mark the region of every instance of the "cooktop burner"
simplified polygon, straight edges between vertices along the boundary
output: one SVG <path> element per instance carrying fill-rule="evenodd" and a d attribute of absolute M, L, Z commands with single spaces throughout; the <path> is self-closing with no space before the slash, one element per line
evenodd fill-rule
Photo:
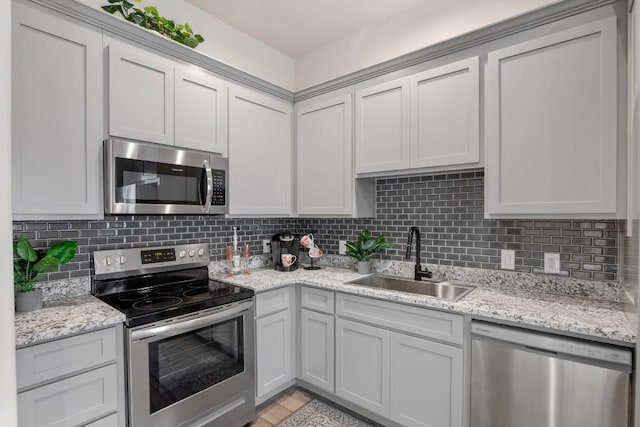
<path fill-rule="evenodd" d="M 177 297 L 155 297 L 139 301 L 135 303 L 131 306 L 135 309 L 142 310 L 151 311 L 173 307 L 179 305 L 183 300 Z"/>
<path fill-rule="evenodd" d="M 199 288 L 193 288 L 189 290 L 185 291 L 183 295 L 190 298 L 214 298 L 223 296 L 228 294 L 232 291 L 227 288 L 223 288 L 211 289 L 204 287 Z"/>

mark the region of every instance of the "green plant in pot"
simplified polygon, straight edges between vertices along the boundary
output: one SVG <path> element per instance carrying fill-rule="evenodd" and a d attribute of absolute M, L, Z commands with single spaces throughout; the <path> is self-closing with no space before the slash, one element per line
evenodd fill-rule
<path fill-rule="evenodd" d="M 370 260 L 371 256 L 384 249 L 392 247 L 392 243 L 387 241 L 383 234 L 376 237 L 372 237 L 368 229 L 364 229 L 358 236 L 356 242 L 348 242 L 345 244 L 346 248 L 346 254 L 358 261 L 358 272 L 364 274 L 370 274 Z"/>
<path fill-rule="evenodd" d="M 73 259 L 76 253 L 77 247 L 77 242 L 68 240 L 52 245 L 48 250 L 34 249 L 29 240 L 24 237 L 18 237 L 14 242 L 13 246 L 14 258 L 14 283 L 16 310 L 18 312 L 24 312 L 31 311 L 42 308 L 42 290 L 33 287 L 38 281 L 39 274 L 55 270 L 59 266 L 67 263 Z"/>

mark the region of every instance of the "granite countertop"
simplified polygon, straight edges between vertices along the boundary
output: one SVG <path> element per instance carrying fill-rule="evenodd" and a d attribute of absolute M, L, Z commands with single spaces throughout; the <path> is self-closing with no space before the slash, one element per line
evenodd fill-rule
<path fill-rule="evenodd" d="M 92 331 L 125 322 L 125 317 L 122 313 L 96 298 L 90 295 L 84 295 L 65 298 L 61 298 L 46 304 L 42 309 L 26 313 L 15 313 L 15 324 L 16 348 L 79 333 Z"/>
<path fill-rule="evenodd" d="M 362 275 L 350 270 L 327 267 L 312 271 L 302 269 L 292 272 L 279 272 L 272 269 L 255 270 L 250 275 L 240 275 L 232 277 L 216 274 L 211 278 L 253 289 L 258 293 L 296 283 L 353 294 L 470 315 L 476 318 L 501 321 L 589 338 L 610 341 L 627 346 L 636 342 L 636 335 L 625 314 L 623 304 L 609 301 L 592 299 L 576 296 L 552 295 L 534 290 L 527 290 L 515 284 L 511 290 L 486 286 L 479 286 L 459 301 L 453 302 L 431 297 L 387 290 L 351 285 L 345 283 Z"/>

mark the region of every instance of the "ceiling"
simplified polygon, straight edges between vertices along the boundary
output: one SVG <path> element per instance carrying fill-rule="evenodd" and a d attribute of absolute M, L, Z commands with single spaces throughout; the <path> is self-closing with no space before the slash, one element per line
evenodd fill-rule
<path fill-rule="evenodd" d="M 359 29 L 391 18 L 417 6 L 428 4 L 436 9 L 456 1 L 450 0 L 186 0 L 186 1 L 294 59 L 327 44 Z"/>

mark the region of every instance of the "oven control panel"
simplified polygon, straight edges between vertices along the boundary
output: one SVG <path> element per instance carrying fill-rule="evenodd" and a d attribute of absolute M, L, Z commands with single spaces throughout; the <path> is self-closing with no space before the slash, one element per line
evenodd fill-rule
<path fill-rule="evenodd" d="M 96 251 L 92 254 L 96 280 L 150 273 L 175 269 L 207 266 L 210 260 L 208 244 L 188 244 L 174 246 Z"/>
<path fill-rule="evenodd" d="M 146 250 L 141 252 L 141 260 L 142 264 L 147 264 L 158 263 L 176 260 L 175 248 L 159 248 L 161 249 Z"/>

